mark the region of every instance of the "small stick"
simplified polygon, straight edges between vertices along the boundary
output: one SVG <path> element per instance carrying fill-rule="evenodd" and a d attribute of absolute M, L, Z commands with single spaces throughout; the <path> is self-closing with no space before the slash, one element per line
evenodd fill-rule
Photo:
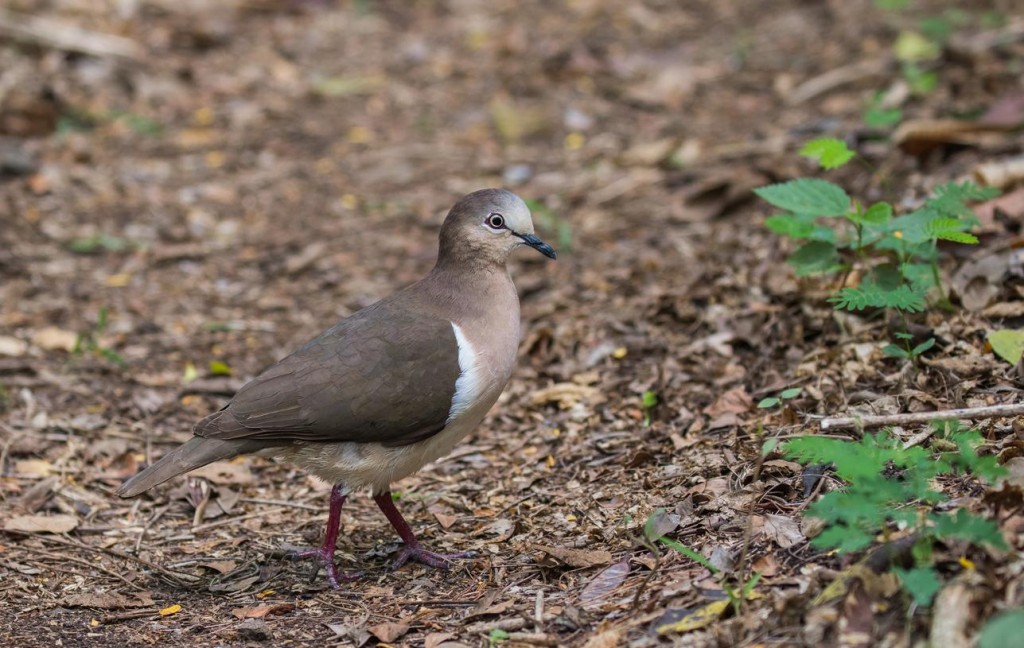
<path fill-rule="evenodd" d="M 125 37 L 86 30 L 66 21 L 0 10 L 0 34 L 11 39 L 63 50 L 97 56 L 110 56 L 133 60 L 141 59 L 144 53 L 139 43 Z"/>
<path fill-rule="evenodd" d="M 874 415 L 851 417 L 824 418 L 820 422 L 820 430 L 825 431 L 836 429 L 864 429 L 895 425 L 926 423 L 936 420 L 967 419 L 983 419 L 1024 415 L 1024 403 L 1016 403 L 982 407 L 955 409 L 931 412 L 919 412 L 902 414 L 880 415 Z"/>

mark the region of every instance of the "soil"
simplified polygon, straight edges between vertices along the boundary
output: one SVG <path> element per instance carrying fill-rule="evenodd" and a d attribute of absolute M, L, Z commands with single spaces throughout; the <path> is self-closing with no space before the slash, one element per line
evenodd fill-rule
<path fill-rule="evenodd" d="M 784 260 L 794 247 L 763 227 L 771 209 L 751 192 L 759 185 L 823 173 L 797 152 L 813 136 L 838 136 L 858 151 L 858 161 L 826 176 L 857 196 L 912 208 L 936 185 L 1022 154 L 1022 14 L 1015 1 L 920 3 L 889 10 L 868 1 L 566 2 L 202 0 L 8 0 L 0 14 L 0 437 L 0 641 L 9 646 L 257 645 L 546 646 L 923 645 L 965 645 L 996 612 L 1023 604 L 1020 503 L 993 504 L 995 491 L 965 477 L 938 486 L 958 505 L 996 518 L 1012 548 L 1007 553 L 964 544 L 939 547 L 935 559 L 947 586 L 932 608 L 914 607 L 899 589 L 863 586 L 824 603 L 817 597 L 865 553 L 837 554 L 812 547 L 813 524 L 800 514 L 835 479 L 817 480 L 776 450 L 761 454 L 766 440 L 818 433 L 821 416 L 906 412 L 1020 402 L 1021 374 L 986 347 L 987 331 L 1022 325 L 1021 279 L 993 282 L 979 308 L 931 309 L 913 319 L 913 330 L 938 342 L 919 364 L 882 355 L 893 329 L 882 314 L 839 314 L 828 305 L 829 281 L 796 277 Z M 521 294 L 524 330 L 519 366 L 505 393 L 478 431 L 447 457 L 394 486 L 399 506 L 427 547 L 477 553 L 442 572 L 415 563 L 389 570 L 399 539 L 367 495 L 346 504 L 338 547 L 338 569 L 363 575 L 335 592 L 308 565 L 284 560 L 281 547 L 320 542 L 330 487 L 292 467 L 250 457 L 218 464 L 127 502 L 114 496 L 118 484 L 188 437 L 195 420 L 221 407 L 244 381 L 336 321 L 428 272 L 443 214 L 461 195 L 486 186 L 506 186 L 530 201 L 540 235 L 559 251 L 554 264 L 527 249 L 510 268 Z M 915 95 L 893 51 L 898 35 L 931 17 L 952 26 L 938 57 L 921 65 L 939 76 L 935 89 Z M 979 247 L 945 250 L 943 270 L 950 277 L 968 261 L 1019 247 L 1023 200 L 981 216 Z M 907 123 L 936 118 L 978 119 L 997 108 L 1010 114 L 1010 127 L 920 134 L 864 124 L 864 112 L 877 95 Z M 723 583 L 745 583 L 755 571 L 762 576 L 739 610 L 726 605 L 689 633 L 658 629 L 724 597 Z M 1012 417 L 982 422 L 983 449 L 1010 466 L 1021 451 L 1021 421 Z M 645 522 L 711 560 L 726 581 L 681 553 L 643 541 Z M 803 391 L 779 408 L 758 409 L 757 402 L 790 386 Z M 921 425 L 893 431 L 910 439 Z"/>

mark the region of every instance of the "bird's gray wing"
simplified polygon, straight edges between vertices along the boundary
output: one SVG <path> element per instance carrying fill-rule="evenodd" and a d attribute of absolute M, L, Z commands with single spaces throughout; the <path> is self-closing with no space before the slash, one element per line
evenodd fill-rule
<path fill-rule="evenodd" d="M 224 409 L 198 422 L 194 434 L 207 438 L 261 440 L 286 443 L 297 441 L 353 442 L 377 442 L 395 446 L 411 444 L 439 432 L 446 424 L 459 375 L 458 344 L 450 321 L 388 308 L 371 308 L 347 318 L 246 384 Z"/>

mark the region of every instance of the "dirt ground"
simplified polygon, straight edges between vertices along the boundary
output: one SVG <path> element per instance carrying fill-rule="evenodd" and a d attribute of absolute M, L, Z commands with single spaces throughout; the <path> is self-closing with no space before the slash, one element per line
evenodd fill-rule
<path fill-rule="evenodd" d="M 784 260 L 791 247 L 762 226 L 770 209 L 750 192 L 756 186 L 819 172 L 796 152 L 812 136 L 843 137 L 861 159 L 829 177 L 857 195 L 911 207 L 935 185 L 1022 153 L 1020 128 L 924 135 L 866 126 L 862 115 L 877 93 L 907 121 L 937 118 L 974 119 L 996 106 L 1024 112 L 1024 13 L 1015 1 L 927 3 L 896 11 L 864 1 L 563 2 L 255 0 L 8 0 L 0 13 L 0 525 L 0 642 L 8 646 L 270 645 L 407 646 L 685 646 L 923 645 L 945 618 L 897 593 L 870 602 L 867 627 L 849 628 L 851 600 L 814 601 L 845 567 L 862 556 L 823 553 L 808 545 L 803 467 L 775 453 L 761 458 L 763 440 L 818 432 L 818 418 L 856 412 L 902 412 L 1020 402 L 1021 376 L 985 347 L 985 331 L 1024 321 L 1020 279 L 991 286 L 981 308 L 931 312 L 914 320 L 939 341 L 920 367 L 879 353 L 890 337 L 883 317 L 837 315 L 825 301 L 828 284 L 795 278 Z M 558 262 L 519 252 L 511 268 L 522 297 L 524 332 L 519 368 L 482 427 L 448 457 L 395 485 L 399 506 L 431 549 L 478 552 L 444 574 L 416 564 L 388 571 L 399 540 L 367 496 L 354 496 L 343 513 L 338 567 L 365 575 L 337 592 L 280 553 L 283 546 L 319 542 L 330 487 L 288 466 L 250 457 L 217 465 L 128 502 L 112 494 L 122 481 L 187 437 L 195 420 L 221 406 L 245 380 L 334 322 L 423 275 L 432 265 L 442 215 L 460 195 L 484 186 L 507 186 L 532 202 L 539 233 L 559 250 Z M 948 547 L 937 559 L 950 592 L 960 592 L 957 636 L 972 637 L 994 612 L 1023 604 L 1020 506 L 999 517 L 1012 552 Z M 692 632 L 659 634 L 657 628 L 723 596 L 720 580 L 683 555 L 663 550 L 658 560 L 640 541 L 645 521 L 661 507 L 660 531 L 707 556 L 737 583 L 758 571 L 757 598 Z M 937 15 L 955 24 L 937 61 L 938 87 L 922 95 L 909 94 L 892 46 L 899 32 Z M 1021 245 L 1022 200 L 984 221 L 977 256 Z M 995 419 L 982 424 L 988 454 L 1021 455 L 1019 420 Z M 968 479 L 941 485 L 957 504 L 992 514 L 986 489 Z M 757 409 L 757 401 L 793 385 L 804 391 L 780 411 Z M 943 266 L 951 274 L 969 260 L 963 252 Z"/>

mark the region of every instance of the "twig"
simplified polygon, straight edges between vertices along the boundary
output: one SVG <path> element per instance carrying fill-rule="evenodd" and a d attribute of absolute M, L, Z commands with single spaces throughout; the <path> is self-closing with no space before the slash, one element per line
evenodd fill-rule
<path fill-rule="evenodd" d="M 786 99 L 790 105 L 797 105 L 842 86 L 882 74 L 889 65 L 888 59 L 873 59 L 859 62 L 833 69 L 823 74 L 808 80 L 793 89 Z"/>
<path fill-rule="evenodd" d="M 854 417 L 825 418 L 820 421 L 820 429 L 824 431 L 836 429 L 863 429 L 880 427 L 890 425 L 900 425 L 930 422 L 934 420 L 973 419 L 983 419 L 1024 415 L 1024 403 L 1017 403 L 973 408 L 964 408 L 930 412 L 919 412 L 902 414 L 880 415 L 873 415 Z"/>
<path fill-rule="evenodd" d="M 133 40 L 120 36 L 90 31 L 65 21 L 0 10 L 0 36 L 62 50 L 97 56 L 110 56 L 134 60 L 142 59 L 143 54 L 141 46 Z"/>

